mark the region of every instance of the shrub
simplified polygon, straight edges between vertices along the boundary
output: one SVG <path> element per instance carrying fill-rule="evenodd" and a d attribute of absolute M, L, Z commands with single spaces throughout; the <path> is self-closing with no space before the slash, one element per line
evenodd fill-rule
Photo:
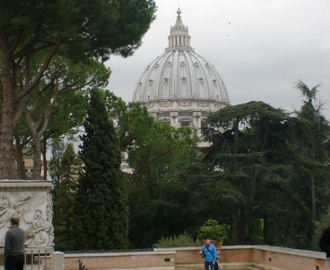
<path fill-rule="evenodd" d="M 314 224 L 315 224 L 314 236 L 312 242 L 312 249 L 315 250 L 320 250 L 318 243 L 324 230 L 330 225 L 330 209 L 328 209 L 327 213 L 322 216 L 320 220 L 315 222 Z"/>
<path fill-rule="evenodd" d="M 228 235 L 229 225 L 225 224 L 220 224 L 215 220 L 210 219 L 206 222 L 205 222 L 203 226 L 201 226 L 199 233 L 198 238 L 202 240 L 208 239 L 218 241 L 216 242 L 221 242 L 228 238 Z"/>
<path fill-rule="evenodd" d="M 176 235 L 164 238 L 164 237 L 161 238 L 157 244 L 156 242 L 153 246 L 154 248 L 158 248 L 177 247 L 186 247 L 201 246 L 201 244 L 199 240 L 197 240 L 195 241 L 188 233 L 184 232 L 184 233 L 177 236 Z"/>

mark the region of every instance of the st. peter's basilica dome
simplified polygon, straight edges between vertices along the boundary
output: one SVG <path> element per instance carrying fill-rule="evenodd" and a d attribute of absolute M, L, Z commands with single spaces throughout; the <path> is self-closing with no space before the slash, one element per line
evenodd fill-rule
<path fill-rule="evenodd" d="M 178 9 L 176 22 L 174 26 L 170 28 L 170 34 L 168 37 L 168 46 L 163 54 L 159 56 L 147 66 L 136 86 L 133 96 L 133 102 L 140 102 L 148 108 L 149 113 L 159 120 L 169 122 L 173 127 L 189 126 L 195 129 L 199 135 L 204 120 L 209 114 L 229 105 L 229 97 L 224 83 L 216 69 L 206 60 L 195 52 L 190 45 L 190 38 L 188 28 L 182 22 L 180 9 Z"/>

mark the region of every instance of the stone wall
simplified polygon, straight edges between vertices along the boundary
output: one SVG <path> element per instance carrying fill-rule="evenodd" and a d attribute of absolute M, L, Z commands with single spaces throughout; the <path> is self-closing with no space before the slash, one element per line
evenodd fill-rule
<path fill-rule="evenodd" d="M 65 270 L 76 270 L 78 265 L 78 260 L 81 260 L 82 264 L 88 269 L 137 269 L 137 268 L 141 270 L 146 269 L 150 270 L 159 269 L 165 269 L 174 270 L 175 252 L 171 250 L 169 251 L 147 251 L 125 252 L 113 252 L 91 253 L 80 253 L 64 254 L 64 264 Z"/>
<path fill-rule="evenodd" d="M 198 270 L 203 269 L 203 261 L 199 255 L 200 248 L 190 247 L 192 248 L 173 248 L 155 249 L 154 251 L 142 252 L 118 252 L 96 253 L 80 253 L 64 254 L 64 266 L 66 270 L 77 269 L 78 261 L 80 259 L 87 269 L 138 269 L 142 270 L 167 269 L 171 270 L 178 269 L 188 270 L 186 269 Z M 291 270 L 314 270 L 329 269 L 327 263 L 326 258 L 324 253 L 320 252 L 309 251 L 285 248 L 266 246 L 223 246 L 220 253 L 219 264 L 225 269 L 242 269 L 250 267 L 254 269 L 282 270 L 286 269 Z"/>

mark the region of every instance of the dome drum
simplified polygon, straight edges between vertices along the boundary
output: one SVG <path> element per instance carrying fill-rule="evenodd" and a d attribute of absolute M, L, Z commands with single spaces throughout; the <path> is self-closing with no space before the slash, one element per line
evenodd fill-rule
<path fill-rule="evenodd" d="M 208 113 L 214 112 L 224 107 L 228 106 L 228 104 L 224 102 L 222 102 L 211 100 L 184 99 L 177 100 L 175 99 L 170 99 L 166 100 L 156 100 L 145 102 L 140 102 L 145 106 L 146 106 L 149 112 L 158 111 L 160 110 L 165 111 L 169 111 L 178 110 L 182 112 L 187 111 L 202 111 Z"/>
<path fill-rule="evenodd" d="M 153 117 L 161 122 L 165 122 L 170 124 L 172 126 L 177 128 L 182 127 L 190 127 L 194 129 L 196 134 L 199 137 L 201 137 L 201 130 L 199 129 L 205 125 L 205 121 L 210 114 L 210 112 L 209 111 L 205 112 L 199 111 L 184 111 L 186 112 L 180 111 L 165 111 L 160 110 L 156 111 L 149 111 L 150 113 Z"/>

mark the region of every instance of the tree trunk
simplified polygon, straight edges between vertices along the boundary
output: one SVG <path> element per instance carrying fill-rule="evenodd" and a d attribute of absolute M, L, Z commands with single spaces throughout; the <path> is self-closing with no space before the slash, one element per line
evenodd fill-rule
<path fill-rule="evenodd" d="M 246 243 L 249 237 L 249 228 L 251 221 L 253 205 L 254 205 L 256 190 L 256 184 L 258 172 L 257 172 L 253 170 L 250 173 L 250 177 L 247 188 L 248 192 L 247 197 L 245 204 L 242 208 L 241 218 L 240 222 L 240 226 L 239 243 L 244 244 Z"/>
<path fill-rule="evenodd" d="M 40 177 L 41 173 L 41 140 L 40 135 L 36 134 L 37 135 L 33 136 L 33 144 L 32 142 L 33 150 L 33 176 L 32 176 L 34 180 L 38 180 L 42 177 Z"/>
<path fill-rule="evenodd" d="M 11 73 L 10 54 L 5 44 L 7 43 L 6 37 L 3 32 L 0 32 L 1 59 L 2 71 L 1 69 L 2 93 L 1 119 L 0 142 L 0 179 L 13 179 L 17 178 L 15 163 L 15 153 L 13 143 L 13 105 L 14 101 L 13 92 L 13 85 Z"/>
<path fill-rule="evenodd" d="M 17 168 L 18 178 L 21 179 L 27 179 L 27 175 L 26 175 L 24 158 L 23 149 L 24 146 L 20 143 L 20 141 L 19 137 L 15 136 L 15 140 L 16 158 Z"/>
<path fill-rule="evenodd" d="M 45 136 L 43 136 L 42 154 L 43 160 L 43 179 L 46 180 L 47 180 L 48 170 L 47 153 L 47 140 Z"/>
<path fill-rule="evenodd" d="M 24 115 L 26 120 L 26 122 L 32 135 L 33 141 L 32 140 L 33 154 L 33 179 L 38 179 L 38 181 L 41 177 L 41 168 L 42 164 L 41 159 L 41 137 L 44 133 L 47 127 L 50 114 L 54 111 L 53 110 L 49 111 L 47 106 L 48 104 L 46 103 L 46 107 L 45 105 L 44 108 L 43 112 L 39 115 L 39 119 L 35 122 L 33 121 L 29 111 L 27 110 L 24 111 Z M 44 102 L 50 102 L 48 100 Z"/>
<path fill-rule="evenodd" d="M 315 186 L 315 178 L 313 174 L 311 177 L 311 196 L 312 212 L 312 216 L 311 216 L 313 223 L 316 219 L 316 203 Z"/>
<path fill-rule="evenodd" d="M 242 244 L 246 244 L 249 237 L 249 228 L 251 219 L 252 211 L 252 204 L 249 200 L 249 198 L 246 202 L 246 204 L 242 207 L 241 212 L 240 218 L 239 237 L 239 243 Z"/>
<path fill-rule="evenodd" d="M 237 232 L 238 227 L 237 229 L 237 205 L 235 202 L 231 207 L 230 213 L 231 217 L 230 215 L 231 222 L 230 227 L 230 239 L 235 242 L 238 240 L 237 237 L 238 233 Z"/>
<path fill-rule="evenodd" d="M 14 60 L 12 53 L 16 48 L 18 44 L 11 44 L 13 47 L 10 47 L 5 31 L 0 29 L 0 51 L 1 76 L 2 96 L 0 99 L 1 103 L 0 105 L 1 109 L 0 116 L 1 121 L 0 132 L 0 179 L 13 179 L 18 178 L 15 161 L 15 149 L 13 143 L 13 138 L 15 125 L 21 117 L 24 109 L 25 102 L 22 102 L 19 106 L 19 101 L 23 100 L 35 87 L 39 82 L 53 57 L 57 51 L 61 44 L 61 40 L 59 37 L 42 64 L 39 70 L 32 80 L 28 81 L 28 85 L 24 85 L 24 90 L 18 91 L 17 87 L 17 77 L 18 69 L 22 67 L 20 62 L 22 58 Z M 17 40 L 20 40 L 20 33 L 18 33 Z M 27 57 L 25 65 L 29 62 L 28 55 Z M 18 108 L 14 106 L 18 104 Z"/>

